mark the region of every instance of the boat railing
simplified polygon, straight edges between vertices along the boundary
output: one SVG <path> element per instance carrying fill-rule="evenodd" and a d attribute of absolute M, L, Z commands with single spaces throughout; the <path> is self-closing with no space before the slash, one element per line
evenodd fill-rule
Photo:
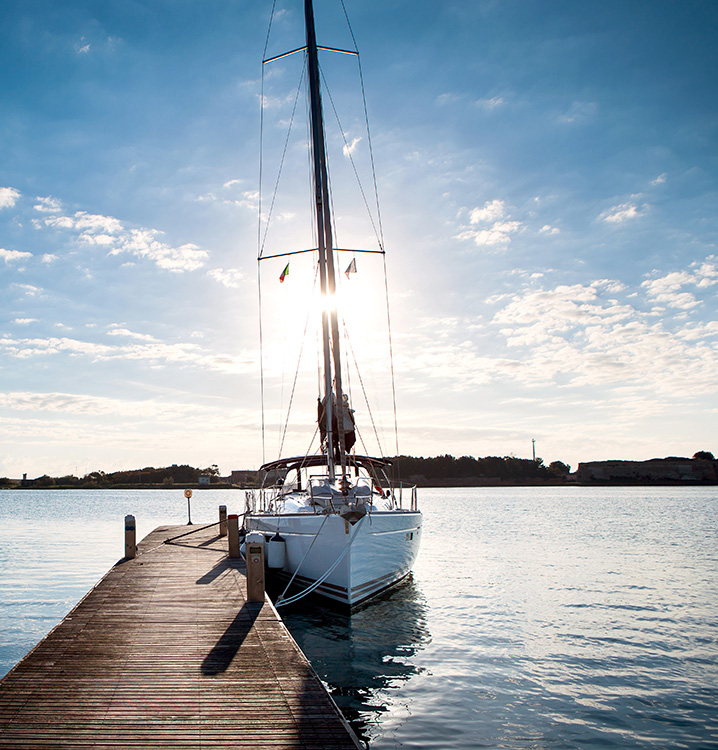
<path fill-rule="evenodd" d="M 248 512 L 253 513 L 258 511 L 263 512 L 273 511 L 277 503 L 286 492 L 282 486 L 274 486 L 245 491 L 245 507 Z"/>
<path fill-rule="evenodd" d="M 245 490 L 245 514 L 251 513 L 255 512 L 256 508 L 256 497 L 255 490 Z"/>
<path fill-rule="evenodd" d="M 393 484 L 393 491 L 390 489 L 394 505 L 400 510 L 404 510 L 404 493 L 409 494 L 409 511 L 418 511 L 418 503 L 417 484 L 405 484 L 400 481 Z"/>

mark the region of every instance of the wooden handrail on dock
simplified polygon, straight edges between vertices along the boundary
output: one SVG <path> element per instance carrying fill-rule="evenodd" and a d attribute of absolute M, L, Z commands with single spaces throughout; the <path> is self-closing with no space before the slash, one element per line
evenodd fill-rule
<path fill-rule="evenodd" d="M 55 629 L 0 681 L 0 748 L 92 748 L 96 750 L 170 748 L 332 748 L 353 750 L 361 746 L 269 601 L 257 604 L 247 602 L 244 562 L 227 556 L 226 540 L 212 527 L 170 545 L 162 543 L 185 527 L 160 527 L 142 541 L 135 559 L 118 562 Z"/>

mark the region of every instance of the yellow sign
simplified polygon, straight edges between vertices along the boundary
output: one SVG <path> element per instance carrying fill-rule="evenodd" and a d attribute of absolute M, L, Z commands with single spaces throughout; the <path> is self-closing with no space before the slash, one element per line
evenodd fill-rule
<path fill-rule="evenodd" d="M 190 489 L 186 489 L 184 492 L 185 497 L 189 499 L 190 498 L 192 497 L 192 490 Z"/>

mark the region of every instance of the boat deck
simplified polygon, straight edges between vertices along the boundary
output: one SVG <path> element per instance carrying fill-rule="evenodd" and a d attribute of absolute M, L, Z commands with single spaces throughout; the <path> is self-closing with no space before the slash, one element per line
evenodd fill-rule
<path fill-rule="evenodd" d="M 163 542 L 189 529 L 185 526 L 157 528 L 140 543 L 137 559 L 119 562 L 45 639 L 0 681 L 0 749 L 69 748 L 103 750 L 113 748 L 352 748 L 361 746 L 269 601 L 257 604 L 247 603 L 244 562 L 227 558 L 226 539 L 216 536 L 216 526 L 167 544 Z"/>

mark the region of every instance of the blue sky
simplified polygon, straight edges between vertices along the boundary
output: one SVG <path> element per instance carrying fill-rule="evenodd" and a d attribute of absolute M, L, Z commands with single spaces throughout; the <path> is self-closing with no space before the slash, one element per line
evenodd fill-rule
<path fill-rule="evenodd" d="M 717 338 L 718 6 L 711 2 L 618 2 L 345 0 L 362 60 L 387 255 L 401 453 L 530 456 L 532 438 L 545 462 L 646 458 L 716 450 Z M 284 259 L 262 262 L 267 412 L 264 450 L 261 433 L 257 277 L 261 64 L 271 7 L 267 0 L 122 0 L 5 0 L 0 25 L 0 290 L 0 476 L 81 473 L 175 463 L 249 469 L 276 456 L 290 400 L 292 408 L 283 451 L 302 452 L 311 440 L 316 387 L 315 340 L 303 350 L 295 398 L 291 391 L 311 297 L 312 265 L 307 256 L 292 259 L 290 277 L 279 285 Z M 360 254 L 355 275 L 343 281 L 346 320 L 381 442 L 377 449 L 356 374 L 351 394 L 368 451 L 395 451 L 385 332 L 373 330 L 386 319 L 380 261 Z M 354 58 L 323 52 L 321 61 L 342 126 L 325 97 L 339 245 L 371 248 L 374 238 L 360 195 L 351 186 L 350 151 L 361 176 L 371 175 Z M 264 248 L 267 254 L 312 246 L 301 95 Z M 262 208 L 268 212 L 300 78 L 297 55 L 265 67 Z M 267 56 L 303 45 L 300 1 L 278 0 Z M 352 43 L 335 0 L 316 0 L 319 44 L 345 48 Z"/>

